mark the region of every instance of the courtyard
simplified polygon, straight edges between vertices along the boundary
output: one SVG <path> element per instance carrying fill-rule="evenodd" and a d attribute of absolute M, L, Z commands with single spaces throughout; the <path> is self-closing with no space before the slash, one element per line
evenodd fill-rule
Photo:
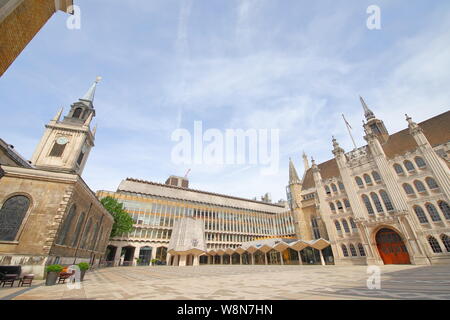
<path fill-rule="evenodd" d="M 71 289 L 65 284 L 46 286 L 42 280 L 36 281 L 31 288 L 0 288 L 0 300 L 31 300 L 88 299 L 97 300 L 110 299 L 119 300 L 136 299 L 141 300 L 210 299 L 226 300 L 235 299 L 239 300 L 288 299 L 312 299 L 316 300 L 335 299 L 450 299 L 450 269 L 446 266 L 436 266 L 426 267 L 407 265 L 396 265 L 380 266 L 381 276 L 381 289 L 367 289 L 367 266 L 288 266 L 270 265 L 266 266 L 220 265 L 207 265 L 194 267 L 172 267 L 168 266 L 144 267 L 120 267 L 99 269 L 88 273 L 80 289 Z"/>

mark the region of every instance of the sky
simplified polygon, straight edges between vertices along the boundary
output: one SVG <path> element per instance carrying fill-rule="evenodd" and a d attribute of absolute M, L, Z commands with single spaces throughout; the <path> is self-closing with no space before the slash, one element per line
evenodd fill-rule
<path fill-rule="evenodd" d="M 94 0 L 75 0 L 81 11 L 81 29 L 66 28 L 67 15 L 60 11 L 52 17 L 0 79 L 1 138 L 13 145 L 25 158 L 30 159 L 44 131 L 44 126 L 63 106 L 65 115 L 73 103 L 83 96 L 98 75 L 104 77 L 97 89 L 95 101 L 96 114 L 93 123 L 98 125 L 96 140 L 82 176 L 93 190 L 116 190 L 121 180 L 130 177 L 163 183 L 169 175 L 184 175 L 188 169 L 191 188 L 248 198 L 259 197 L 269 191 L 275 201 L 286 198 L 289 158 L 293 159 L 300 177 L 303 173 L 302 151 L 320 163 L 333 157 L 331 140 L 333 135 L 347 152 L 354 148 L 341 116 L 345 113 L 358 146 L 364 146 L 362 123 L 363 113 L 359 98 L 360 94 L 377 117 L 383 120 L 390 134 L 406 128 L 405 112 L 419 122 L 450 109 L 450 2 L 446 0 L 426 1 L 372 1 L 228 0 Z M 279 171 L 271 175 L 261 175 L 261 165 L 248 163 L 227 165 L 177 164 L 172 161 L 171 152 L 177 143 L 170 139 L 174 130 L 184 128 L 193 133 L 194 121 L 202 121 L 204 130 L 213 128 L 223 132 L 227 129 L 279 129 Z M 370 15 L 366 11 L 371 4 L 380 7 L 381 30 L 368 30 L 366 22 Z"/>

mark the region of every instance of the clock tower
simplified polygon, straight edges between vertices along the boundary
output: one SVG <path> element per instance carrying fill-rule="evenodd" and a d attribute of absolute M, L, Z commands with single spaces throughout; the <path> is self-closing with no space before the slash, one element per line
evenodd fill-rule
<path fill-rule="evenodd" d="M 91 131 L 90 126 L 92 119 L 95 115 L 95 110 L 93 104 L 96 87 L 101 78 L 97 77 L 96 81 L 89 89 L 87 93 L 78 101 L 72 104 L 69 113 L 61 121 L 62 109 L 55 116 L 46 126 L 45 132 L 32 157 L 31 163 L 37 168 L 54 171 L 60 171 L 77 174 L 81 175 L 90 151 L 94 144 L 96 127 Z"/>

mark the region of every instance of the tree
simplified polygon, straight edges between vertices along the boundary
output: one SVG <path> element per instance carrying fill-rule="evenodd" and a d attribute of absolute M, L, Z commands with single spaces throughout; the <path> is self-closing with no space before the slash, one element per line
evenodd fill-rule
<path fill-rule="evenodd" d="M 123 204 L 119 202 L 115 199 L 109 196 L 108 196 L 100 200 L 100 201 L 107 211 L 112 215 L 114 219 L 114 223 L 112 229 L 110 237 L 114 237 L 120 235 L 124 233 L 131 232 L 133 227 L 134 222 L 130 215 L 123 209 Z"/>

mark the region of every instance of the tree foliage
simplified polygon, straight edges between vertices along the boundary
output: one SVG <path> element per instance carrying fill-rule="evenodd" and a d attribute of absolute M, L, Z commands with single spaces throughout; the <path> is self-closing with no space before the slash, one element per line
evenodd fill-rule
<path fill-rule="evenodd" d="M 100 200 L 102 204 L 108 212 L 110 212 L 114 219 L 114 223 L 112 229 L 110 237 L 114 237 L 120 235 L 124 233 L 131 232 L 133 227 L 133 220 L 129 214 L 123 209 L 123 204 L 119 202 L 115 199 L 109 196 L 108 196 Z"/>

